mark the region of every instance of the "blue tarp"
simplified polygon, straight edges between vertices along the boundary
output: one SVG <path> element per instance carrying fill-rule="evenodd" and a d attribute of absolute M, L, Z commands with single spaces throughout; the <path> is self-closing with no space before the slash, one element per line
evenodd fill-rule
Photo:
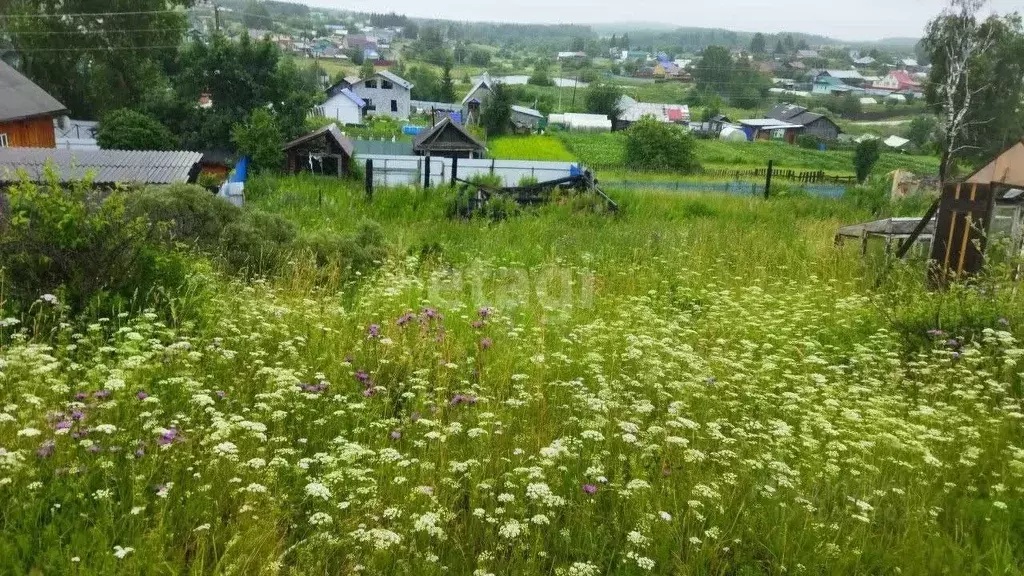
<path fill-rule="evenodd" d="M 405 125 L 402 130 L 404 135 L 415 136 L 419 134 L 425 130 L 425 127 L 409 125 Z"/>
<path fill-rule="evenodd" d="M 243 156 L 238 162 L 229 177 L 228 182 L 236 183 L 240 182 L 243 183 L 247 180 L 247 176 L 249 159 L 247 156 Z"/>

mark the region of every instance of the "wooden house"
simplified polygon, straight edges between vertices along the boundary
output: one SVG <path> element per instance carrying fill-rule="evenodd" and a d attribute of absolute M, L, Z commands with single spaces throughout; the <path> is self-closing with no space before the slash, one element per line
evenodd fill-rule
<path fill-rule="evenodd" d="M 436 157 L 459 158 L 481 158 L 486 151 L 486 147 L 463 127 L 447 117 L 431 128 L 420 133 L 414 141 L 413 150 L 415 154 Z"/>
<path fill-rule="evenodd" d="M 0 59 L 0 147 L 45 148 L 56 148 L 56 140 L 54 119 L 67 113 L 66 107 L 7 63 Z"/>
<path fill-rule="evenodd" d="M 342 176 L 349 172 L 354 152 L 354 147 L 352 142 L 342 134 L 336 124 L 332 124 L 285 144 L 282 148 L 285 154 L 285 169 L 287 173 L 293 174 L 305 171 L 318 174 Z"/>

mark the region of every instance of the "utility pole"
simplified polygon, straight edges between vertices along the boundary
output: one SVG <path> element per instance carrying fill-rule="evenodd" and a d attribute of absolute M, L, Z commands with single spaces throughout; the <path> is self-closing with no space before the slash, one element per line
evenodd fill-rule
<path fill-rule="evenodd" d="M 579 79 L 578 72 L 574 80 L 571 108 L 574 108 L 576 92 L 576 89 L 579 82 Z"/>
<path fill-rule="evenodd" d="M 220 30 L 219 7 L 219 6 L 215 1 L 213 4 L 215 23 L 215 29 L 219 34 Z"/>

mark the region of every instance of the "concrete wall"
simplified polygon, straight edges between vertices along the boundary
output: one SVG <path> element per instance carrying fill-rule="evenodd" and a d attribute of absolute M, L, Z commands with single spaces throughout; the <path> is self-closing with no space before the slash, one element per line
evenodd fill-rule
<path fill-rule="evenodd" d="M 406 121 L 410 116 L 411 106 L 411 91 L 394 83 L 390 89 L 381 88 L 382 82 L 386 80 L 378 75 L 358 83 L 352 87 L 352 91 L 361 98 L 372 103 L 375 109 L 367 112 L 367 116 L 387 116 Z M 370 88 L 366 87 L 367 80 L 375 81 L 377 88 Z M 396 110 L 392 110 L 392 101 L 394 101 Z"/>

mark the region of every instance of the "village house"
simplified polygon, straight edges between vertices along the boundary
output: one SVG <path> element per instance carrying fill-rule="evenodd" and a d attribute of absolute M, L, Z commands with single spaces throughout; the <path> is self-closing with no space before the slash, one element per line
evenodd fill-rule
<path fill-rule="evenodd" d="M 836 123 L 824 115 L 808 111 L 805 107 L 786 103 L 778 105 L 767 114 L 767 118 L 802 127 L 797 132 L 801 134 L 814 136 L 829 141 L 836 140 L 842 131 Z"/>
<path fill-rule="evenodd" d="M 582 60 L 586 58 L 586 52 L 577 52 L 565 51 L 563 52 L 558 52 L 556 56 L 556 60 Z"/>
<path fill-rule="evenodd" d="M 479 123 L 482 108 L 486 101 L 491 95 L 494 82 L 486 72 L 474 85 L 461 102 L 462 110 L 462 118 L 466 124 Z"/>
<path fill-rule="evenodd" d="M 619 114 L 614 126 L 615 131 L 625 129 L 645 116 L 649 116 L 660 122 L 682 125 L 688 124 L 691 118 L 688 105 L 637 102 L 634 98 L 623 95 L 618 102 Z"/>
<path fill-rule="evenodd" d="M 67 111 L 66 107 L 41 88 L 5 62 L 0 59 L 0 148 L 15 147 L 38 148 L 55 148 L 56 138 L 54 129 L 55 119 L 62 117 Z"/>
<path fill-rule="evenodd" d="M 381 71 L 368 78 L 359 80 L 351 85 L 351 91 L 365 102 L 364 113 L 369 116 L 387 116 L 406 121 L 410 117 L 411 105 L 411 90 L 413 85 L 406 80 L 388 71 Z"/>
<path fill-rule="evenodd" d="M 873 88 L 881 90 L 896 92 L 915 92 L 920 91 L 921 86 L 907 71 L 901 70 L 892 70 L 884 77 L 873 84 Z"/>
<path fill-rule="evenodd" d="M 342 125 L 362 124 L 366 102 L 358 96 L 348 87 L 338 87 L 347 80 L 343 80 L 327 89 L 328 99 L 321 105 L 316 108 L 316 114 L 330 118 Z"/>

